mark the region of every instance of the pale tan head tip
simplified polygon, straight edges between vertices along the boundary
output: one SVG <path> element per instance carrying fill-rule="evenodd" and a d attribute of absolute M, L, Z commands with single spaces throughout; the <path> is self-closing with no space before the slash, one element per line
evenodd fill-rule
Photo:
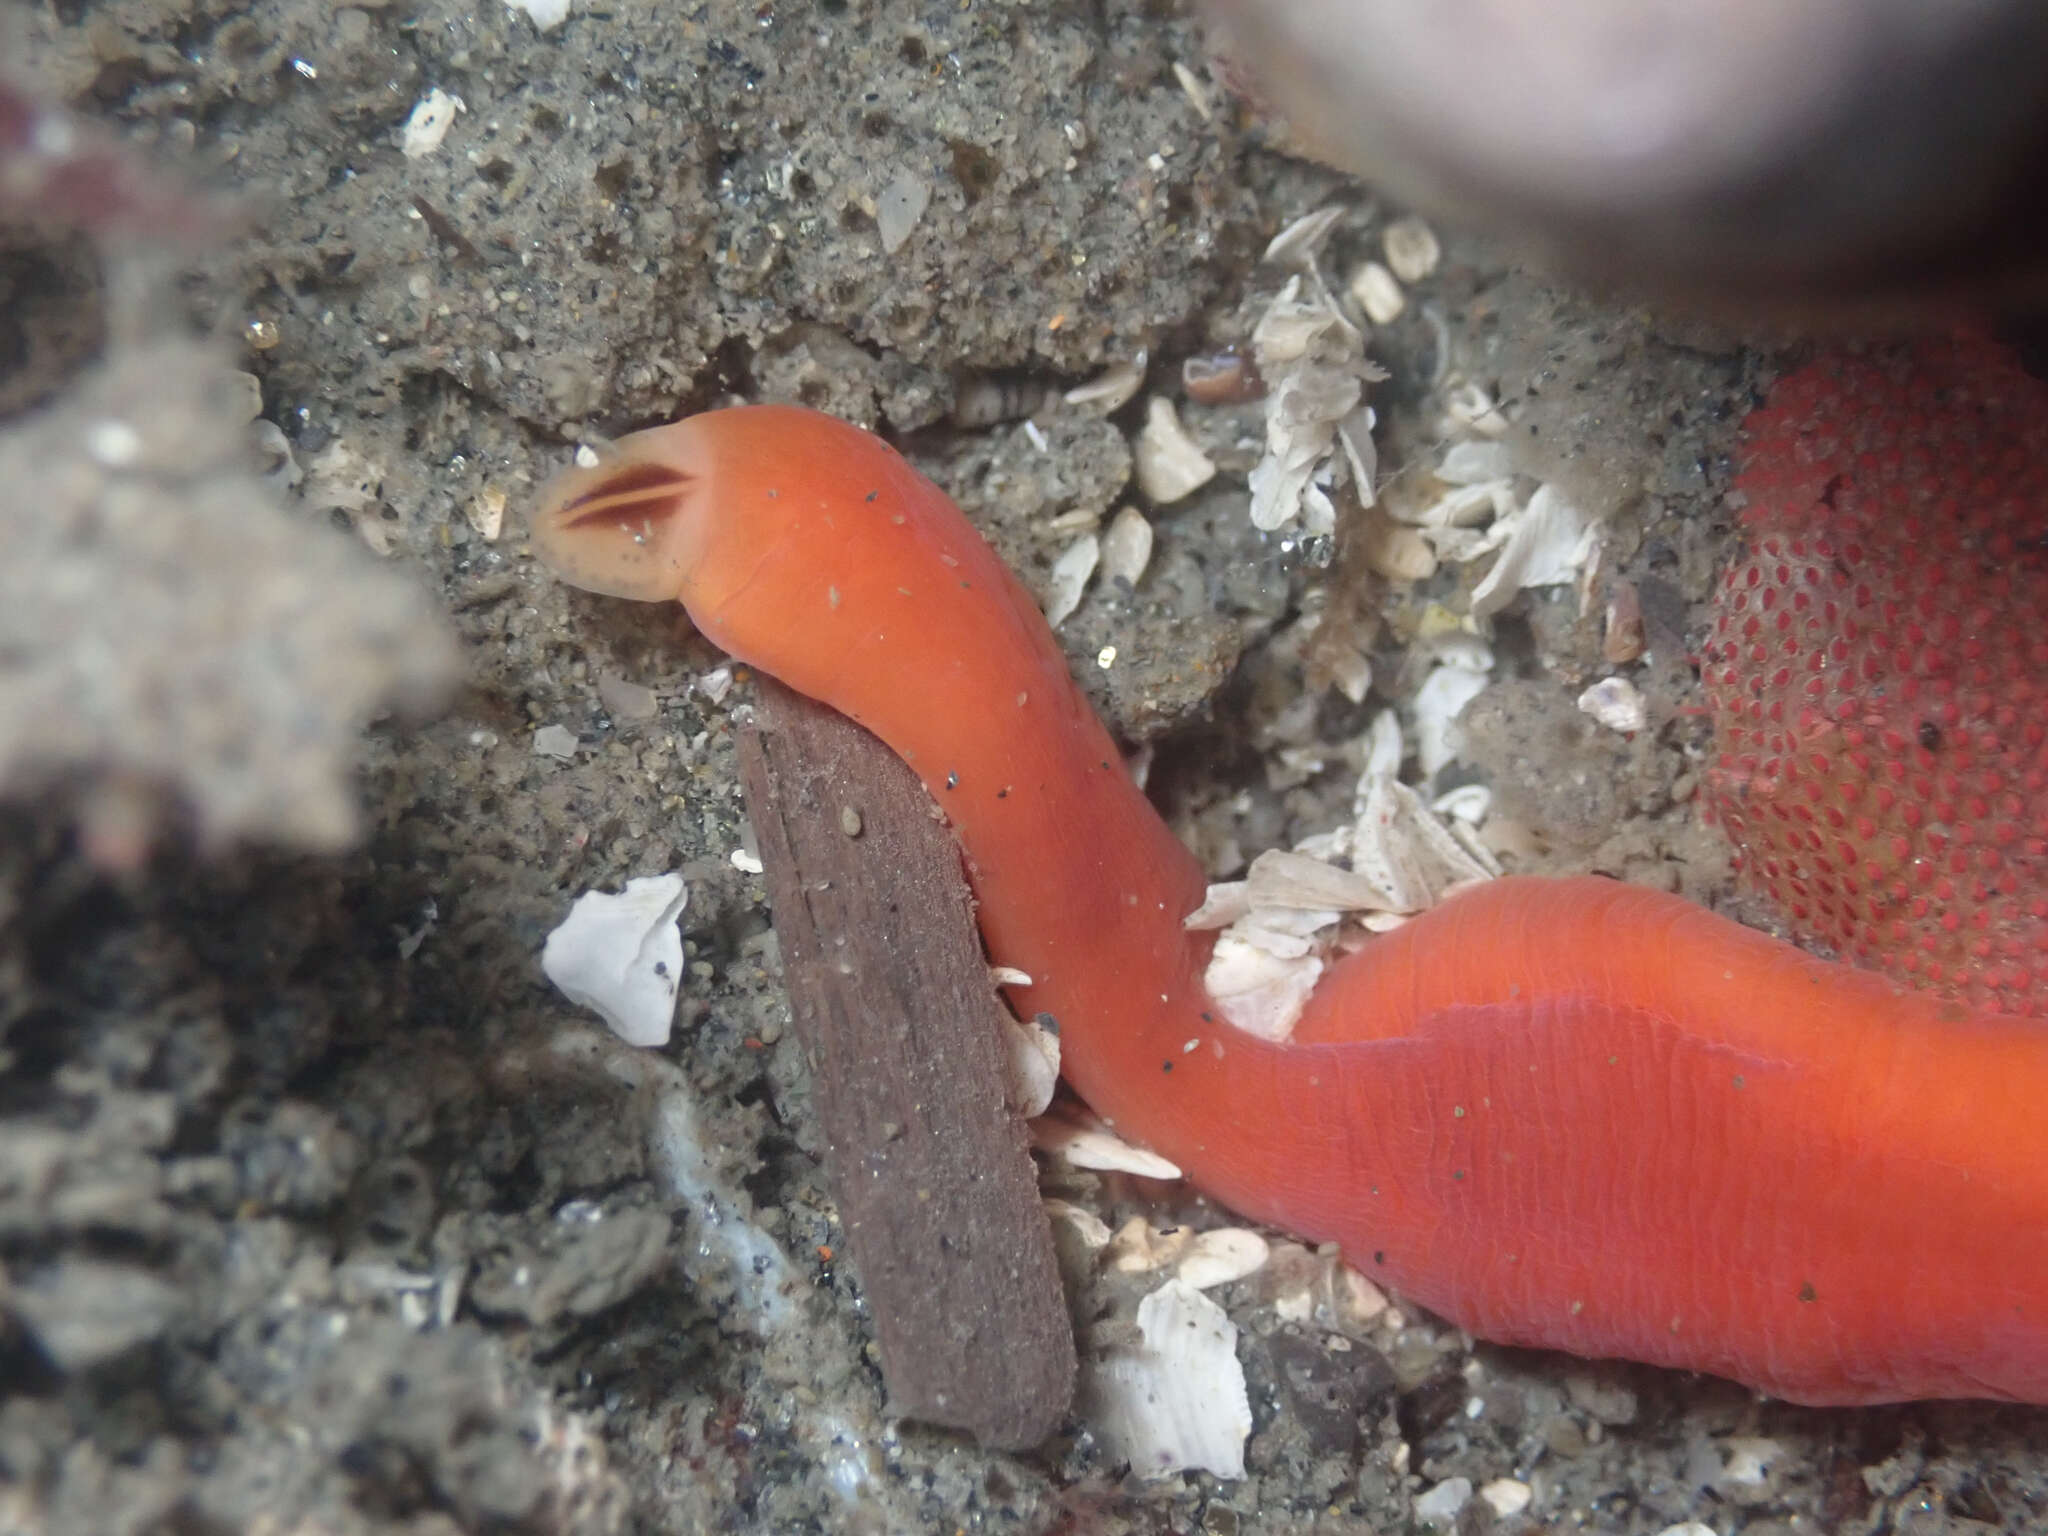
<path fill-rule="evenodd" d="M 532 520 L 531 535 L 535 551 L 547 565 L 569 584 L 606 595 L 645 601 L 671 600 L 679 596 L 682 574 L 677 559 L 683 515 L 703 481 L 676 426 L 627 436 L 595 466 L 572 468 L 556 476 L 543 489 Z"/>

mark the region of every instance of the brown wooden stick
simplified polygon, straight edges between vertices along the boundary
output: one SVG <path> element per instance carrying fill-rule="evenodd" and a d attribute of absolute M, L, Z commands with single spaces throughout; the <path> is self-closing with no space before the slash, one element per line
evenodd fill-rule
<path fill-rule="evenodd" d="M 767 878 L 793 1014 L 813 1072 L 828 1162 L 855 1268 L 871 1307 L 893 1414 L 967 1430 L 987 1447 L 1025 1450 L 1057 1429 L 1072 1399 L 1076 1367 L 1070 1323 L 1023 1126 L 1005 1103 L 995 1000 L 956 846 L 917 778 L 882 743 L 840 715 L 763 678 L 753 726 L 740 736 L 740 768 Z"/>

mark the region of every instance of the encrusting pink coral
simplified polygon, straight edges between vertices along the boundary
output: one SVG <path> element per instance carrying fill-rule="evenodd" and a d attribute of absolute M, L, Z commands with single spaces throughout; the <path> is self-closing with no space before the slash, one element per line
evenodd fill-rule
<path fill-rule="evenodd" d="M 1750 420 L 1739 479 L 1750 552 L 1726 574 L 1704 672 L 1718 755 L 1705 779 L 1709 805 L 1740 850 L 1745 879 L 1773 900 L 1802 934 L 1905 983 L 1978 1008 L 2048 1016 L 2048 461 L 2048 385 L 2026 373 L 2008 350 L 1987 340 L 1955 339 L 1888 351 L 1830 355 L 1785 378 Z"/>

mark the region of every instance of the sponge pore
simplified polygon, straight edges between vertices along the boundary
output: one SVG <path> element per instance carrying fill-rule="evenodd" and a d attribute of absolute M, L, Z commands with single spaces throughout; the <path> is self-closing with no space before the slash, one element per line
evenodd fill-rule
<path fill-rule="evenodd" d="M 1749 552 L 1726 573 L 1703 667 L 1717 750 L 1705 780 L 1707 809 L 1736 844 L 1744 880 L 1773 900 L 1801 935 L 1911 985 L 1979 1008 L 2048 1016 L 2048 388 L 1991 341 L 1960 338 L 1889 351 L 1828 356 L 1783 379 L 1748 421 L 1740 476 Z"/>

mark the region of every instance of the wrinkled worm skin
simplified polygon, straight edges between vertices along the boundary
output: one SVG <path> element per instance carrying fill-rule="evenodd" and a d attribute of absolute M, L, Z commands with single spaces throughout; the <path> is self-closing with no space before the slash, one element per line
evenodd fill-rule
<path fill-rule="evenodd" d="M 1206 879 L 1132 782 L 1071 677 L 1035 604 L 952 503 L 875 436 L 811 411 L 765 405 L 710 413 L 624 439 L 606 461 L 555 481 L 535 522 L 536 547 L 570 582 L 622 597 L 680 601 L 709 640 L 866 725 L 916 769 L 958 833 L 992 960 L 1034 978 L 1012 1001 L 1058 1017 L 1067 1078 L 1094 1108 L 1228 1206 L 1315 1240 L 1336 1239 L 1356 1266 L 1483 1338 L 1711 1372 L 1796 1402 L 1837 1405 L 1944 1396 L 2048 1402 L 2048 1039 L 2041 1023 L 1969 1014 L 1803 953 L 1669 896 L 1597 879 L 1502 879 L 1458 897 L 1362 949 L 1327 975 L 1291 1044 L 1264 1043 L 1221 1022 L 1202 991 L 1208 939 L 1183 929 Z"/>

